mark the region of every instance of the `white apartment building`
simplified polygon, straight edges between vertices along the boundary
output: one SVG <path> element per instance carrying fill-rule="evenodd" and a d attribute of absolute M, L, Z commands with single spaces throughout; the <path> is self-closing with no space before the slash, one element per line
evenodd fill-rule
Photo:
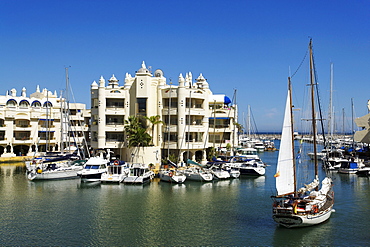
<path fill-rule="evenodd" d="M 166 158 L 170 154 L 178 156 L 180 162 L 184 162 L 187 158 L 200 161 L 206 161 L 206 149 L 210 147 L 220 148 L 237 144 L 237 130 L 234 123 L 237 122 L 237 105 L 231 105 L 231 100 L 227 96 L 213 94 L 206 79 L 200 74 L 194 81 L 190 72 L 184 78 L 182 74 L 179 74 L 178 85 L 173 85 L 165 79 L 163 71 L 159 69 L 152 74 L 143 61 L 141 68 L 132 76 L 127 72 L 122 86 L 114 75 L 109 79 L 107 85 L 105 80 L 102 76 L 97 84 L 94 80 L 91 86 L 91 146 L 96 149 L 109 149 L 126 162 L 132 160 L 135 155 L 132 150 L 128 150 L 124 129 L 125 121 L 130 116 L 159 116 L 164 123 L 154 126 L 153 146 L 145 149 L 142 162 L 159 164 L 161 158 Z"/>
<path fill-rule="evenodd" d="M 370 113 L 367 114 L 354 120 L 357 126 L 362 128 L 362 130 L 360 131 L 356 131 L 354 135 L 354 139 L 356 142 L 369 143 L 370 143 Z M 367 104 L 368 112 L 370 112 L 370 100 L 368 100 Z"/>
<path fill-rule="evenodd" d="M 14 88 L 7 92 L 5 96 L 0 96 L 0 151 L 1 157 L 26 156 L 31 156 L 38 155 L 46 151 L 61 151 L 69 148 L 67 145 L 79 145 L 86 142 L 86 138 L 89 138 L 89 127 L 90 111 L 86 109 L 85 104 L 77 103 L 68 103 L 63 97 L 58 97 L 56 92 L 53 93 L 44 88 L 41 92 L 38 86 L 36 91 L 28 97 L 26 93 L 26 88 L 22 89 L 20 95 L 17 95 L 17 90 Z"/>

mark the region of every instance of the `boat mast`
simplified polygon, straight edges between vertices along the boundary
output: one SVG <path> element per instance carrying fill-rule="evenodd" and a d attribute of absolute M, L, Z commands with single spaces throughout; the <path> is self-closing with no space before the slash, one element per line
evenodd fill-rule
<path fill-rule="evenodd" d="M 330 145 L 333 139 L 333 132 L 334 126 L 333 121 L 334 123 L 333 110 L 332 96 L 333 92 L 333 63 L 331 63 L 330 66 L 330 92 L 329 107 L 329 111 L 328 126 L 330 138 Z M 331 150 L 331 145 L 330 148 Z"/>
<path fill-rule="evenodd" d="M 294 142 L 294 119 L 292 110 L 293 106 L 292 101 L 292 92 L 291 81 L 291 77 L 288 77 L 288 89 L 290 101 L 290 113 L 291 133 L 292 149 L 292 153 L 293 161 L 292 159 L 293 165 L 293 171 L 294 191 L 294 195 L 297 196 L 297 192 L 296 171 L 296 161 L 294 157 L 295 153 Z"/>
<path fill-rule="evenodd" d="M 315 179 L 317 175 L 318 177 L 318 170 L 317 151 L 317 140 L 316 136 L 317 132 L 316 126 L 315 105 L 314 99 L 315 93 L 314 95 L 315 78 L 315 74 L 313 60 L 312 44 L 312 40 L 311 39 L 309 44 L 310 58 L 310 79 L 311 95 L 311 99 L 312 127 L 313 139 L 314 151 L 313 149 L 314 154 L 315 174 Z"/>
<path fill-rule="evenodd" d="M 171 99 L 172 85 L 172 81 L 170 81 L 170 86 L 169 97 L 168 114 L 168 118 L 167 135 L 168 135 L 167 138 L 168 143 L 166 144 L 168 145 L 167 148 L 167 159 L 170 159 L 170 133 L 171 133 L 170 131 L 171 123 L 170 119 L 171 115 L 171 106 L 172 102 L 171 101 L 172 97 Z"/>
<path fill-rule="evenodd" d="M 250 113 L 251 115 L 250 110 L 250 105 L 248 105 L 248 117 L 247 115 L 248 121 L 248 133 L 249 141 L 251 141 L 251 122 Z"/>
<path fill-rule="evenodd" d="M 69 102 L 69 80 L 68 67 L 65 68 L 66 80 L 66 96 L 65 94 L 66 102 L 65 106 L 66 120 L 66 139 L 68 147 L 68 151 L 70 152 L 71 144 L 69 130 L 70 132 L 70 122 L 69 115 L 70 111 Z M 76 141 L 76 145 L 77 147 L 77 143 Z"/>
<path fill-rule="evenodd" d="M 235 141 L 236 137 L 239 141 L 239 131 L 236 133 L 235 134 L 236 128 L 236 124 L 234 123 L 237 123 L 236 118 L 236 112 L 237 106 L 236 95 L 237 91 L 238 90 L 234 89 L 234 114 L 233 119 L 234 117 L 233 122 L 234 120 L 233 129 L 233 139 L 231 153 L 232 157 L 234 155 Z"/>

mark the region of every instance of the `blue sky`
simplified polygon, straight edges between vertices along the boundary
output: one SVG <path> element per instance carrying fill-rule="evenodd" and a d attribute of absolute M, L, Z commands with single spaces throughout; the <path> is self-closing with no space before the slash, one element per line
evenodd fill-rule
<path fill-rule="evenodd" d="M 219 1 L 186 1 L 64 0 L 1 0 L 0 5 L 0 82 L 2 95 L 14 87 L 19 92 L 26 86 L 28 95 L 34 92 L 37 85 L 59 93 L 65 86 L 65 66 L 71 66 L 69 70 L 70 81 L 76 102 L 86 103 L 90 108 L 90 85 L 102 75 L 108 80 L 113 73 L 122 84 L 126 72 L 133 74 L 139 69 L 143 61 L 154 70 L 159 68 L 163 70 L 165 76 L 176 84 L 180 73 L 192 72 L 195 79 L 201 72 L 208 81 L 213 92 L 227 95 L 232 98 L 235 90 L 241 118 L 246 118 L 247 106 L 250 105 L 258 131 L 279 131 L 281 127 L 287 87 L 287 77 L 297 69 L 307 50 L 309 36 L 313 39 L 316 67 L 318 73 L 323 107 L 327 112 L 329 97 L 330 63 L 334 63 L 334 85 L 333 100 L 335 115 L 342 115 L 343 108 L 347 117 L 351 118 L 351 97 L 354 101 L 355 117 L 367 114 L 367 101 L 370 97 L 370 1 L 283 1 Z M 299 105 L 307 82 L 307 61 L 293 79 L 296 99 Z M 350 129 L 349 118 L 345 124 Z"/>

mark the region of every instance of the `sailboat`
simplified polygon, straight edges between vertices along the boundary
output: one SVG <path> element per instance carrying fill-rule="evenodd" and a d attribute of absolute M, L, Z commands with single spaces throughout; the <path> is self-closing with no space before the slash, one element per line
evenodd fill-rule
<path fill-rule="evenodd" d="M 62 102 L 61 111 L 62 114 L 61 119 L 61 131 L 62 135 L 61 142 L 61 152 L 49 152 L 48 144 L 50 140 L 49 127 L 49 117 L 51 116 L 49 112 L 48 94 L 47 92 L 46 114 L 47 124 L 46 147 L 45 154 L 41 157 L 34 157 L 30 162 L 26 162 L 27 172 L 27 178 L 32 181 L 35 180 L 67 179 L 74 178 L 78 178 L 78 172 L 82 171 L 86 159 L 82 158 L 81 150 L 78 148 L 73 152 L 65 153 L 63 148 L 64 136 L 68 135 L 71 122 L 69 119 L 69 107 L 68 94 L 67 92 L 64 99 L 61 97 L 61 104 Z M 68 93 L 69 84 L 68 68 L 66 68 L 66 90 Z"/>
<path fill-rule="evenodd" d="M 297 185 L 297 177 L 296 170 L 293 131 L 293 124 L 291 86 L 290 78 L 288 78 L 288 93 L 286 103 L 284 119 L 276 175 L 275 173 L 277 195 L 273 197 L 273 218 L 278 224 L 288 228 L 309 226 L 319 224 L 329 219 L 333 211 L 334 199 L 334 193 L 332 189 L 332 178 L 326 177 L 322 180 L 320 189 L 319 189 L 318 162 L 317 156 L 314 160 L 315 166 L 315 177 L 312 182 L 299 189 Z M 316 126 L 314 94 L 315 91 L 314 86 L 316 85 L 314 76 L 312 46 L 312 40 L 310 40 L 309 47 L 310 55 L 311 103 L 312 125 L 314 152 L 316 154 Z"/>

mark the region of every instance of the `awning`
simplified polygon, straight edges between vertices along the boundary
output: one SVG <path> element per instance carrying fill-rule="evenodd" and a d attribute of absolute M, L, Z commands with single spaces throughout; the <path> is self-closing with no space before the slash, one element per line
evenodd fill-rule
<path fill-rule="evenodd" d="M 230 104 L 231 102 L 231 101 L 229 97 L 225 95 L 211 95 L 209 99 L 211 105 L 213 101 L 214 102 L 217 103 Z"/>
<path fill-rule="evenodd" d="M 224 104 L 230 104 L 231 102 L 230 98 L 226 96 L 224 96 Z"/>

